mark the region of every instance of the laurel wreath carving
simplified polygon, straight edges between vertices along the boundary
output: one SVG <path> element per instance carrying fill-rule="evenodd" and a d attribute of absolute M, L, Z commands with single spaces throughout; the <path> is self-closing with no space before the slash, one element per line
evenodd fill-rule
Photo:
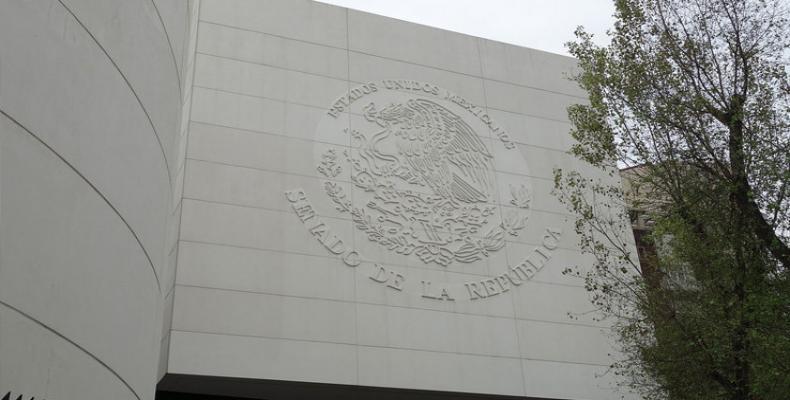
<path fill-rule="evenodd" d="M 333 178 L 337 177 L 342 171 L 342 167 L 337 163 L 338 156 L 335 149 L 330 149 L 322 155 L 322 159 L 318 165 L 317 170 L 326 177 Z"/>
<path fill-rule="evenodd" d="M 367 214 L 364 208 L 354 207 L 338 182 L 324 181 L 324 188 L 327 195 L 334 204 L 336 209 L 342 213 L 349 213 L 356 228 L 365 233 L 368 239 L 398 254 L 405 255 L 416 254 L 423 262 L 448 266 L 453 260 L 464 263 L 471 263 L 482 259 L 491 253 L 502 249 L 505 245 L 505 234 L 517 237 L 526 226 L 528 217 L 514 210 L 505 213 L 500 224 L 489 229 L 482 238 L 476 239 L 469 238 L 455 250 L 448 249 L 444 247 L 427 244 L 415 245 L 408 234 L 400 232 L 389 230 L 371 216 Z M 528 209 L 530 202 L 529 193 L 524 186 L 511 187 L 511 197 L 510 204 L 522 209 Z M 326 172 L 338 170 L 334 166 L 323 168 Z"/>

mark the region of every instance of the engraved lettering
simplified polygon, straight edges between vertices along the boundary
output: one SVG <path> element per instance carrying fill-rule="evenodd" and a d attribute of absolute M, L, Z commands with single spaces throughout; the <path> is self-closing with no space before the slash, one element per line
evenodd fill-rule
<path fill-rule="evenodd" d="M 533 278 L 537 271 L 534 267 L 531 267 L 525 270 L 526 276 L 527 278 L 525 279 L 529 280 Z"/>
<path fill-rule="evenodd" d="M 337 255 L 342 255 L 341 258 L 347 265 L 355 267 L 360 264 L 359 255 L 355 250 L 347 251 L 343 241 L 331 232 L 329 228 L 319 219 L 302 189 L 285 191 L 286 198 L 290 202 L 296 214 L 311 234 L 331 253 Z M 309 225 L 306 221 L 312 220 Z"/>
<path fill-rule="evenodd" d="M 391 283 L 388 283 L 387 286 L 396 290 L 401 291 L 403 290 L 403 286 L 402 286 L 405 279 L 403 275 L 400 274 L 393 271 L 390 271 L 390 272 L 392 276 Z"/>
<path fill-rule="evenodd" d="M 518 279 L 528 280 L 530 278 L 529 277 L 525 269 L 524 263 L 523 262 L 515 267 L 511 267 L 511 270 Z"/>
<path fill-rule="evenodd" d="M 446 287 L 443 287 L 440 294 L 440 298 L 447 301 L 455 301 L 455 299 L 451 297 Z"/>
<path fill-rule="evenodd" d="M 467 283 L 463 284 L 465 285 L 470 296 L 470 300 L 482 299 L 487 297 L 484 293 L 484 291 L 481 291 L 476 282 L 469 282 L 471 283 Z"/>
<path fill-rule="evenodd" d="M 454 299 L 449 293 L 447 287 L 442 287 L 437 291 L 432 291 L 431 289 L 432 283 L 429 281 L 425 281 L 421 281 L 422 287 L 422 297 L 435 300 L 454 301 Z M 438 291 L 438 295 L 436 294 Z"/>
<path fill-rule="evenodd" d="M 318 224 L 308 230 L 314 236 L 320 239 L 322 237 L 328 232 L 328 228 L 323 222 L 319 222 Z"/>
<path fill-rule="evenodd" d="M 550 259 L 550 255 L 546 254 L 545 250 L 544 250 L 541 248 L 537 248 L 536 247 L 535 252 L 541 255 L 546 260 Z"/>
<path fill-rule="evenodd" d="M 298 203 L 294 203 L 293 207 L 297 215 L 303 222 L 317 215 L 309 203 L 301 202 Z"/>
<path fill-rule="evenodd" d="M 345 253 L 345 248 L 342 241 L 338 238 L 336 236 L 332 235 L 329 240 L 325 240 L 327 238 L 323 238 L 324 240 L 321 240 L 322 244 L 332 253 L 337 255 Z M 327 242 L 332 242 L 330 243 Z"/>
<path fill-rule="evenodd" d="M 527 272 L 528 279 L 532 279 L 532 277 L 543 267 L 541 266 L 536 266 L 531 260 L 527 259 L 526 261 L 525 259 L 525 264 L 529 264 L 531 266 L 526 269 L 526 274 Z"/>
<path fill-rule="evenodd" d="M 429 281 L 423 281 L 425 280 L 421 281 L 422 287 L 422 297 L 425 298 L 437 300 L 440 298 L 434 296 L 430 294 L 430 290 L 431 282 Z"/>
<path fill-rule="evenodd" d="M 297 190 L 293 190 L 287 191 L 285 192 L 287 200 L 292 203 L 301 200 L 305 200 L 306 198 L 305 192 L 301 189 L 295 189 Z"/>
<path fill-rule="evenodd" d="M 545 248 L 549 250 L 553 250 L 557 248 L 559 244 L 559 238 L 560 232 L 549 228 L 546 230 L 547 234 L 543 236 L 543 241 L 542 243 Z"/>
<path fill-rule="evenodd" d="M 523 281 L 519 276 L 514 269 L 511 268 L 505 275 L 512 285 L 516 286 L 520 286 L 523 282 Z"/>
<path fill-rule="evenodd" d="M 499 292 L 503 293 L 506 292 L 510 290 L 509 281 L 507 277 L 507 274 L 502 274 L 504 275 L 497 276 L 495 279 L 499 286 L 501 291 Z"/>
<path fill-rule="evenodd" d="M 499 290 L 498 290 L 496 281 L 493 279 L 487 279 L 483 281 L 482 281 L 484 289 L 485 289 L 487 296 L 488 297 L 489 297 L 500 294 Z"/>
<path fill-rule="evenodd" d="M 404 290 L 403 289 L 403 284 L 406 278 L 401 274 L 395 271 L 389 270 L 383 266 L 379 264 L 373 264 L 376 270 L 374 275 L 369 277 L 370 279 L 375 281 L 379 283 L 386 284 L 387 287 L 400 291 Z"/>
<path fill-rule="evenodd" d="M 384 283 L 388 281 L 389 277 L 386 269 L 382 266 L 378 264 L 373 264 L 376 269 L 376 275 L 374 276 L 370 276 L 370 279 L 380 283 Z"/>
<path fill-rule="evenodd" d="M 361 262 L 359 258 L 359 253 L 355 250 L 350 250 L 345 253 L 342 258 L 345 264 L 349 265 L 347 266 L 355 267 L 359 266 Z"/>

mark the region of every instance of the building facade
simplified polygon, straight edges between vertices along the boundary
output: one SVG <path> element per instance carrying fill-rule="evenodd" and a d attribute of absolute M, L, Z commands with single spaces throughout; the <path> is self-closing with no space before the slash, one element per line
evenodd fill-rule
<path fill-rule="evenodd" d="M 603 400 L 617 397 L 614 378 L 605 373 L 613 358 L 605 321 L 596 320 L 582 283 L 561 273 L 567 266 L 591 264 L 578 249 L 572 218 L 551 194 L 553 169 L 580 170 L 589 176 L 609 178 L 565 153 L 572 143 L 565 107 L 586 101 L 585 93 L 566 78 L 576 65 L 570 58 L 305 0 L 163 1 L 11 0 L 0 5 L 0 337 L 0 392 L 48 399 L 305 398 L 506 398 Z"/>

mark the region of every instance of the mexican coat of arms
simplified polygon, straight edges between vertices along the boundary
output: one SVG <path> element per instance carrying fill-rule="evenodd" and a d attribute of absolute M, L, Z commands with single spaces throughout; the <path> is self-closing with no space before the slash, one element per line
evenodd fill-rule
<path fill-rule="evenodd" d="M 345 171 L 356 189 L 352 198 L 337 181 L 324 181 L 324 191 L 339 212 L 350 214 L 354 227 L 365 233 L 367 239 L 397 254 L 415 255 L 425 263 L 447 266 L 453 263 L 472 263 L 504 248 L 507 235 L 516 236 L 527 224 L 530 194 L 525 185 L 509 185 L 508 199 L 499 199 L 492 153 L 485 142 L 471 126 L 448 108 L 431 99 L 415 97 L 399 102 L 389 102 L 381 107 L 371 101 L 362 108 L 364 123 L 359 129 L 346 128 L 343 132 L 350 136 L 350 147 L 343 149 L 329 149 L 322 153 L 317 166 L 318 173 L 331 180 Z"/>

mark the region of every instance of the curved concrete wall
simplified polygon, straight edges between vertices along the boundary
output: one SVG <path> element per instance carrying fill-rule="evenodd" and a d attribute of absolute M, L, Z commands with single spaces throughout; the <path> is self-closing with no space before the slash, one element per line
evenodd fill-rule
<path fill-rule="evenodd" d="M 25 1 L 13 0 L 0 3 L 0 389 L 38 398 L 59 399 L 153 399 L 161 348 L 168 343 L 161 333 L 170 325 L 166 307 L 172 293 L 185 147 L 181 127 L 181 112 L 188 95 L 183 89 L 187 78 L 189 29 L 194 2 L 151 0 L 55 0 Z"/>

